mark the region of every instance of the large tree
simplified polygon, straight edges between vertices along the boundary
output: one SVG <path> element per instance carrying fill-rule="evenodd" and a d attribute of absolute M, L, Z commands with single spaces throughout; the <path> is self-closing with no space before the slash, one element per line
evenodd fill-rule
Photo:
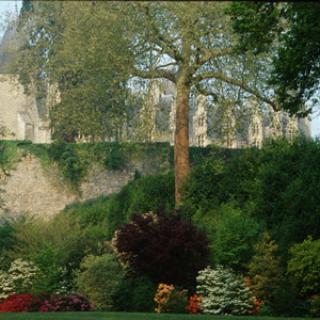
<path fill-rule="evenodd" d="M 277 108 L 270 96 L 261 93 L 261 88 L 249 73 L 246 77 L 235 66 L 248 58 L 237 49 L 238 38 L 232 33 L 230 20 L 225 11 L 229 4 L 222 2 L 107 2 L 100 1 L 84 2 L 43 2 L 39 1 L 32 12 L 33 23 L 27 24 L 33 41 L 27 43 L 34 55 L 39 54 L 41 58 L 36 58 L 40 63 L 36 69 L 36 78 L 45 76 L 59 82 L 60 88 L 64 90 L 65 106 L 69 110 L 76 111 L 75 122 L 81 122 L 84 114 L 88 112 L 87 117 L 94 125 L 94 118 L 90 120 L 90 105 L 93 109 L 98 106 L 97 97 L 101 97 L 101 105 L 105 106 L 107 100 L 112 100 L 119 96 L 113 85 L 119 88 L 124 75 L 128 79 L 136 77 L 147 79 L 167 79 L 176 85 L 176 111 L 174 153 L 175 171 L 176 207 L 180 207 L 182 187 L 189 172 L 189 99 L 192 92 L 210 94 L 217 100 L 220 92 L 214 89 L 222 84 L 230 89 L 239 88 L 249 96 L 252 95 L 272 107 Z M 77 99 L 84 91 L 90 98 L 85 109 L 81 108 L 82 99 Z M 108 96 L 102 88 L 113 88 Z M 103 84 L 97 87 L 96 82 Z"/>
<path fill-rule="evenodd" d="M 119 38 L 110 36 L 114 19 L 108 13 L 108 6 L 102 6 L 98 9 L 90 2 L 25 1 L 22 10 L 20 21 L 20 31 L 26 34 L 26 40 L 20 51 L 19 59 L 16 65 L 17 71 L 20 75 L 20 81 L 24 84 L 27 91 L 31 88 L 36 91 L 39 98 L 48 95 L 47 89 L 58 89 L 56 102 L 50 110 L 50 117 L 54 138 L 72 140 L 76 137 L 82 137 L 88 141 L 97 141 L 116 137 L 118 141 L 122 136 L 130 113 L 128 109 L 130 96 L 126 83 L 129 76 L 126 68 L 128 57 L 124 55 L 115 55 L 119 48 L 125 46 Z M 107 50 L 109 46 L 113 47 L 115 51 Z"/>
<path fill-rule="evenodd" d="M 231 67 L 242 56 L 237 50 L 237 39 L 232 34 L 230 21 L 225 11 L 228 4 L 221 2 L 138 2 L 124 5 L 118 4 L 118 15 L 122 20 L 125 16 L 128 27 L 126 35 L 129 45 L 128 49 L 133 56 L 135 61 L 132 71 L 132 76 L 152 79 L 157 78 L 164 78 L 175 83 L 177 92 L 176 103 L 176 111 L 174 152 L 175 170 L 176 204 L 178 208 L 181 202 L 181 190 L 189 171 L 189 99 L 191 91 L 195 88 L 202 92 L 208 91 L 208 83 L 213 86 L 222 81 L 226 86 L 237 87 L 276 108 L 275 103 L 269 98 L 261 93 L 253 83 L 245 82 L 241 73 L 233 73 L 234 69 L 227 66 L 222 72 L 218 64 L 228 57 Z"/>

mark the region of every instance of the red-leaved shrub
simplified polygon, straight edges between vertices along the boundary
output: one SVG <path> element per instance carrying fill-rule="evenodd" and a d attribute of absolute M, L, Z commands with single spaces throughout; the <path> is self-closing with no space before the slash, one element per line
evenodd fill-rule
<path fill-rule="evenodd" d="M 93 310 L 93 306 L 92 306 L 87 298 L 81 295 L 74 294 L 65 297 L 61 297 L 54 295 L 53 295 L 48 299 L 43 302 L 39 309 L 39 311 L 43 312 L 47 312 L 68 311 L 88 311 Z"/>
<path fill-rule="evenodd" d="M 0 312 L 22 312 L 35 311 L 39 307 L 40 303 L 39 299 L 36 297 L 30 294 L 14 294 L 5 299 L 0 305 Z"/>
<path fill-rule="evenodd" d="M 112 242 L 118 257 L 121 263 L 129 266 L 140 275 L 148 276 L 155 283 L 172 283 L 187 289 L 195 287 L 195 279 L 199 270 L 208 265 L 208 257 L 209 255 L 208 242 L 207 236 L 189 222 L 184 220 L 178 216 L 159 216 L 149 213 L 150 214 L 134 215 L 131 221 L 120 228 L 116 232 Z"/>

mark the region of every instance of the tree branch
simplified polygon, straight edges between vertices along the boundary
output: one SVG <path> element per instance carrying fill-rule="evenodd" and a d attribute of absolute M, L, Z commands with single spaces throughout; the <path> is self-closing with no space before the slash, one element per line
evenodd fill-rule
<path fill-rule="evenodd" d="M 133 76 L 136 76 L 142 78 L 147 79 L 164 78 L 169 80 L 173 82 L 174 83 L 176 83 L 176 77 L 175 73 L 169 70 L 165 70 L 161 69 L 146 71 L 140 70 L 136 68 L 135 68 L 133 72 Z"/>
<path fill-rule="evenodd" d="M 213 58 L 216 58 L 222 56 L 229 55 L 233 53 L 234 53 L 234 48 L 225 48 L 221 49 L 210 50 L 206 49 L 201 51 L 203 51 L 203 55 L 199 62 L 202 65 L 208 61 Z"/>
<path fill-rule="evenodd" d="M 160 31 L 154 22 L 156 20 L 151 16 L 150 11 L 148 6 L 145 6 L 144 9 L 146 16 L 151 27 L 155 35 L 159 41 L 162 48 L 164 52 L 165 53 L 171 56 L 177 61 L 181 61 L 184 59 L 183 58 L 177 49 L 169 39 L 163 34 Z"/>
<path fill-rule="evenodd" d="M 223 56 L 229 55 L 233 53 L 234 53 L 234 48 L 224 48 L 222 49 L 216 49 L 212 50 L 206 49 L 198 49 L 196 60 L 196 62 L 192 68 L 192 73 L 196 72 L 198 69 L 199 68 L 212 59 L 217 58 Z"/>
<path fill-rule="evenodd" d="M 163 64 L 165 65 L 160 65 L 156 67 L 157 70 L 161 68 L 164 68 L 170 66 L 174 66 L 172 65 L 177 66 L 177 63 L 175 62 L 170 62 L 172 63 Z"/>
<path fill-rule="evenodd" d="M 195 86 L 195 87 L 200 94 L 206 96 L 212 96 L 216 102 L 217 98 L 218 100 L 218 96 L 215 94 L 216 93 L 210 92 L 206 89 L 207 88 L 201 87 L 200 83 L 196 83 Z"/>
<path fill-rule="evenodd" d="M 262 95 L 258 90 L 251 88 L 243 82 L 229 77 L 220 72 L 205 72 L 193 78 L 193 83 L 196 84 L 204 80 L 213 79 L 221 80 L 222 81 L 229 84 L 240 87 L 243 90 L 253 95 L 259 99 L 260 100 L 272 106 L 275 111 L 279 111 L 280 109 L 276 102 L 271 100 L 268 98 Z"/>

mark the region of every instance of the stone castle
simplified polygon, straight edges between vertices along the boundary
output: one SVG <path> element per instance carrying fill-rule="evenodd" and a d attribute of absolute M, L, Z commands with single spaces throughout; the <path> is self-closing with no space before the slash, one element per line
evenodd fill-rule
<path fill-rule="evenodd" d="M 238 108 L 235 102 L 212 103 L 206 96 L 198 95 L 190 98 L 190 127 L 189 131 L 190 137 L 190 144 L 194 146 L 206 146 L 210 144 L 215 144 L 230 148 L 239 148 L 249 146 L 255 146 L 260 147 L 264 139 L 270 137 L 284 136 L 290 139 L 299 132 L 310 137 L 309 119 L 299 119 L 288 115 L 284 112 L 263 112 L 258 108 L 258 104 L 252 99 L 247 101 L 247 105 L 242 106 L 242 113 L 237 112 Z M 39 99 L 34 96 L 25 94 L 23 86 L 18 81 L 17 76 L 10 74 L 10 63 L 14 56 L 12 48 L 18 48 L 19 36 L 14 28 L 8 28 L 0 45 L 0 139 L 13 140 L 29 140 L 35 143 L 51 143 L 51 136 L 49 118 L 49 111 L 57 101 L 57 90 L 51 85 L 45 85 L 46 98 Z M 175 124 L 175 104 L 176 90 L 174 84 L 167 80 L 154 80 L 149 83 L 147 92 L 136 115 L 137 121 L 131 137 L 125 138 L 130 141 L 159 142 L 169 142 L 173 145 Z"/>
<path fill-rule="evenodd" d="M 288 113 L 284 112 L 275 112 L 272 110 L 261 110 L 254 98 L 248 99 L 239 112 L 239 107 L 235 101 L 225 101 L 221 103 L 213 103 L 208 97 L 201 95 L 197 95 L 190 98 L 189 123 L 189 133 L 190 145 L 195 146 L 206 146 L 210 144 L 214 144 L 229 148 L 239 148 L 252 146 L 261 147 L 263 140 L 267 138 L 285 137 L 290 140 L 295 136 L 299 134 L 310 136 L 310 123 L 308 118 L 304 118 L 290 117 Z M 142 109 L 141 116 L 145 115 L 149 121 L 149 125 L 143 130 L 149 130 L 147 136 L 150 142 L 169 142 L 173 144 L 174 140 L 175 120 L 175 104 L 176 90 L 174 84 L 166 80 L 155 80 L 150 83 Z M 141 122 L 146 123 L 146 120 Z"/>

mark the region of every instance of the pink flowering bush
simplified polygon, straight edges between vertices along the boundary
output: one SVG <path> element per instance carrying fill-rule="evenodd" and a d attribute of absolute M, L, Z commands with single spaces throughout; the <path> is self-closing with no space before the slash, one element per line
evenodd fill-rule
<path fill-rule="evenodd" d="M 55 295 L 53 295 L 48 299 L 43 302 L 39 309 L 39 311 L 43 312 L 47 312 L 70 311 L 89 311 L 93 310 L 93 306 L 92 305 L 87 298 L 81 295 L 75 294 L 74 294 L 67 296 L 63 297 Z"/>

